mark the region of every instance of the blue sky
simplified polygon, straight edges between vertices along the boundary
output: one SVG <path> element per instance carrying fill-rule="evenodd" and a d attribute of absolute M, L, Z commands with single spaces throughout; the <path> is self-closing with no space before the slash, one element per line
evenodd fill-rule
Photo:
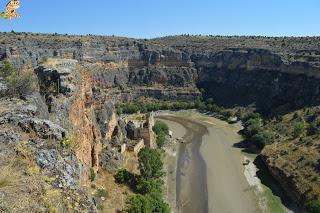
<path fill-rule="evenodd" d="M 140 38 L 149 38 L 169 35 L 186 34 L 240 35 L 299 36 L 307 36 L 320 35 L 320 0 L 156 0 L 41 0 L 20 0 L 21 4 L 19 11 L 22 17 L 17 20 L 12 21 L 0 20 L 0 31 L 36 32 L 83 34 L 115 35 Z M 10 0 L 0 0 L 0 9 L 4 10 L 5 4 Z"/>

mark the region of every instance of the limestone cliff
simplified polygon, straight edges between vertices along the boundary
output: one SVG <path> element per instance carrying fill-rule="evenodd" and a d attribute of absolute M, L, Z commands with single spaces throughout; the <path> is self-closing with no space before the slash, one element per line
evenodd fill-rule
<path fill-rule="evenodd" d="M 6 125 L 17 124 L 24 131 L 35 133 L 44 140 L 54 135 L 54 140 L 62 142 L 66 139 L 73 139 L 66 142 L 76 141 L 75 151 L 76 158 L 72 155 L 65 156 L 65 164 L 75 161 L 76 167 L 61 175 L 66 178 L 70 172 L 76 179 L 84 184 L 88 183 L 91 168 L 97 173 L 100 165 L 105 165 L 115 154 L 106 153 L 112 136 L 122 140 L 124 134 L 122 125 L 114 112 L 114 105 L 119 102 L 133 100 L 141 96 L 165 100 L 174 100 L 179 99 L 194 100 L 202 96 L 214 98 L 214 102 L 226 106 L 242 106 L 255 105 L 259 110 L 268 114 L 285 113 L 308 106 L 318 106 L 320 102 L 320 37 L 307 38 L 228 37 L 192 37 L 186 36 L 168 37 L 150 40 L 143 40 L 114 37 L 92 36 L 66 36 L 46 34 L 14 33 L 0 33 L 0 60 L 8 60 L 20 69 L 27 67 L 33 69 L 37 75 L 39 84 L 39 92 L 37 100 L 41 100 L 39 110 L 44 111 L 39 118 L 44 120 L 30 120 L 31 114 L 29 117 L 18 115 L 13 121 L 1 115 Z M 54 167 L 48 162 L 63 155 L 52 150 L 40 152 L 38 162 L 43 168 L 53 168 L 60 169 L 64 164 L 56 163 Z M 296 181 L 295 177 L 290 175 L 281 176 L 283 170 L 273 170 L 270 163 L 271 172 L 280 181 L 289 177 Z M 298 200 L 301 194 L 299 190 L 285 187 L 288 191 L 292 190 Z M 0 138 L 10 139 L 7 132 L 0 134 Z M 273 158 L 275 151 L 265 154 Z M 2 97 L 1 102 L 6 103 L 7 99 Z M 50 130 L 42 130 L 44 125 Z M 0 90 L 4 87 L 0 81 Z"/>

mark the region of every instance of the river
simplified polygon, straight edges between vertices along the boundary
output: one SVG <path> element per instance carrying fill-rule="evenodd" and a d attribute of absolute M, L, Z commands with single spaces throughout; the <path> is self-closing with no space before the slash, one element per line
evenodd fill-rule
<path fill-rule="evenodd" d="M 234 147 L 234 144 L 241 141 L 241 137 L 238 133 L 239 127 L 232 125 L 214 118 L 193 112 L 186 112 L 163 115 L 158 117 L 168 124 L 169 128 L 174 131 L 174 138 L 183 137 L 184 143 L 179 145 L 178 150 L 176 172 L 176 212 L 187 213 L 217 213 L 245 213 L 268 212 L 292 212 L 282 204 L 280 198 L 273 194 L 267 186 L 263 185 L 256 175 L 256 168 L 253 162 L 255 156 L 246 154 L 239 149 Z M 250 164 L 245 166 L 242 164 L 246 159 L 250 160 Z"/>

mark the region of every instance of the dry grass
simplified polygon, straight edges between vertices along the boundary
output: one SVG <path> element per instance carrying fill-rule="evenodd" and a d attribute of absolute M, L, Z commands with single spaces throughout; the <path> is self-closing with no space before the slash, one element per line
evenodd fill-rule
<path fill-rule="evenodd" d="M 64 207 L 62 198 L 62 194 L 61 190 L 53 188 L 53 187 L 49 185 L 50 186 L 46 186 L 43 190 L 41 198 L 48 212 L 52 213 L 56 213 L 61 212 L 61 211 Z"/>
<path fill-rule="evenodd" d="M 8 111 L 8 107 L 4 106 L 1 104 L 0 107 L 0 113 L 4 113 L 4 112 Z"/>
<path fill-rule="evenodd" d="M 127 117 L 129 118 L 127 119 L 131 120 L 140 121 L 140 122 L 145 120 L 146 119 L 144 114 L 134 114 Z"/>
<path fill-rule="evenodd" d="M 20 177 L 21 179 L 21 174 L 15 170 L 13 165 L 14 163 L 14 161 L 7 165 L 1 168 L 0 179 L 0 189 L 11 187 L 17 185 L 17 182 L 18 184 Z"/>
<path fill-rule="evenodd" d="M 94 188 L 91 193 L 93 196 L 98 195 L 100 196 L 101 192 L 102 191 L 107 192 L 108 196 L 105 197 L 98 207 L 99 212 L 111 213 L 115 213 L 125 208 L 127 197 L 131 195 L 132 193 L 128 187 L 123 185 L 120 185 L 116 183 L 113 175 L 105 171 L 100 171 L 97 179 Z"/>
<path fill-rule="evenodd" d="M 137 155 L 133 152 L 125 152 L 124 155 L 125 159 L 124 162 L 123 167 L 130 172 L 136 174 L 140 174 L 139 171 L 139 167 L 138 169 L 139 164 Z"/>
<path fill-rule="evenodd" d="M 35 161 L 33 153 L 31 149 L 26 145 L 28 144 L 27 140 L 16 145 L 14 149 L 19 158 L 20 159 L 18 164 L 25 168 L 25 174 L 29 176 L 32 176 L 37 175 L 40 173 L 40 169 L 39 167 Z"/>
<path fill-rule="evenodd" d="M 1 169 L 0 178 L 0 191 L 6 195 L 0 204 L 0 209 L 14 210 L 14 212 L 29 212 L 33 209 L 36 211 L 39 205 L 37 193 L 41 191 L 41 179 L 39 179 L 37 175 L 33 176 L 29 176 L 24 172 L 28 169 L 20 162 L 24 160 L 19 157 L 19 156 L 12 153 L 12 157 L 11 155 L 10 158 L 4 158 L 0 159 L 0 171 Z M 34 171 L 31 172 L 34 174 Z"/>
<path fill-rule="evenodd" d="M 66 138 L 61 142 L 64 147 L 70 152 L 76 152 L 78 150 L 79 146 L 79 141 L 80 141 L 78 137 L 77 138 L 76 134 L 71 134 L 70 136 Z"/>
<path fill-rule="evenodd" d="M 100 199 L 98 207 L 99 212 L 114 213 L 118 212 L 125 208 L 126 204 L 126 201 L 129 196 L 133 194 L 133 193 L 128 186 L 117 184 L 115 180 L 114 175 L 106 171 L 99 171 L 98 175 L 94 185 L 92 185 L 91 194 L 98 199 Z M 138 159 L 136 155 L 132 152 L 125 152 L 125 159 L 124 168 L 133 173 L 139 174 L 138 165 Z M 100 198 L 103 197 L 103 200 Z"/>
<path fill-rule="evenodd" d="M 66 59 L 52 58 L 44 57 L 41 62 L 41 64 L 46 66 L 49 67 L 56 67 L 65 63 L 74 63 L 75 65 L 75 60 L 70 59 Z"/>
<path fill-rule="evenodd" d="M 53 188 L 51 185 L 55 178 L 43 175 L 42 175 L 40 170 L 33 157 L 34 156 L 32 150 L 27 146 L 28 142 L 22 142 L 14 147 L 14 152 L 10 153 L 9 157 L 2 156 L 0 159 L 0 192 L 6 195 L 0 201 L 0 210 L 8 211 L 14 210 L 14 212 L 63 212 L 69 202 L 65 201 L 61 190 Z"/>

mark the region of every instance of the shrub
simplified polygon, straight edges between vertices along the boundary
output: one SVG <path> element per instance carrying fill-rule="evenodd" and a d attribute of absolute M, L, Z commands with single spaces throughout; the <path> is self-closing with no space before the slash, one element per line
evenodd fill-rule
<path fill-rule="evenodd" d="M 16 73 L 16 72 L 15 68 L 11 65 L 9 61 L 3 61 L 2 63 L 1 61 L 2 67 L 0 69 L 0 77 L 4 78 L 4 79 L 15 73 Z"/>
<path fill-rule="evenodd" d="M 146 179 L 142 177 L 141 177 L 137 180 L 136 187 L 135 191 L 138 193 L 146 195 L 145 194 L 155 193 L 160 194 L 162 193 L 162 189 L 163 181 L 159 179 Z"/>
<path fill-rule="evenodd" d="M 168 135 L 169 131 L 169 127 L 164 122 L 160 121 L 156 121 L 155 126 L 154 124 L 153 130 L 156 134 L 157 135 L 157 139 L 156 141 L 158 146 L 161 148 L 165 145 L 167 141 L 166 139 L 166 135 Z"/>
<path fill-rule="evenodd" d="M 65 139 L 61 142 L 64 147 L 70 152 L 75 152 L 77 150 L 78 144 L 77 140 L 75 136 L 71 136 L 73 137 L 65 138 L 63 138 Z"/>
<path fill-rule="evenodd" d="M 100 197 L 101 199 L 101 197 L 108 198 L 109 196 L 108 190 L 107 192 L 105 189 L 101 188 L 100 189 L 99 188 L 95 194 L 96 197 Z"/>
<path fill-rule="evenodd" d="M 265 145 L 268 145 L 272 143 L 273 138 L 271 134 L 269 132 L 265 131 L 261 131 L 256 134 L 251 137 L 253 138 L 250 138 L 250 141 L 256 145 L 257 147 L 261 149 L 264 148 Z"/>
<path fill-rule="evenodd" d="M 244 128 L 241 132 L 241 134 L 245 136 L 245 139 L 249 142 L 253 144 L 258 148 L 260 149 L 264 148 L 265 145 L 270 145 L 273 141 L 273 137 L 271 133 L 267 131 L 265 131 L 262 127 L 262 120 L 259 113 L 250 113 L 243 119 L 244 121 Z"/>
<path fill-rule="evenodd" d="M 257 120 L 261 120 L 261 115 L 258 113 L 250 113 L 242 120 L 245 122 L 251 119 Z"/>
<path fill-rule="evenodd" d="M 97 207 L 97 209 L 101 211 L 104 210 L 105 207 L 103 201 L 109 197 L 109 193 L 105 189 L 101 188 L 99 189 L 98 189 L 94 195 L 93 200 L 95 204 Z"/>
<path fill-rule="evenodd" d="M 155 193 L 157 194 L 150 194 L 149 197 L 150 202 L 152 210 L 152 212 L 165 213 L 171 213 L 171 211 L 169 205 L 166 203 L 164 201 L 161 194 Z"/>
<path fill-rule="evenodd" d="M 8 187 L 19 183 L 20 175 L 16 169 L 13 165 L 9 165 L 1 168 L 2 169 L 0 173 L 0 192 L 2 188 Z"/>
<path fill-rule="evenodd" d="M 320 213 L 320 201 L 319 199 L 317 200 L 310 201 L 306 203 L 306 209 L 308 213 Z"/>
<path fill-rule="evenodd" d="M 132 174 L 128 171 L 124 169 L 119 170 L 116 174 L 115 177 L 116 182 L 120 184 L 127 184 L 131 185 L 134 181 L 134 177 L 135 178 L 133 174 Z"/>
<path fill-rule="evenodd" d="M 261 131 L 261 124 L 262 126 L 260 119 L 256 119 L 252 118 L 250 119 L 246 121 L 245 121 L 244 125 L 244 129 L 243 129 L 242 133 L 247 139 L 252 137 L 254 135 Z"/>
<path fill-rule="evenodd" d="M 7 95 L 14 96 L 21 95 L 25 95 L 30 93 L 36 90 L 36 77 L 34 73 L 30 70 L 27 70 L 20 73 L 19 72 L 18 74 L 16 70 L 9 62 L 5 61 L 1 63 L 4 65 L 0 69 L 0 77 L 2 77 L 6 83 L 6 85 L 8 89 L 7 91 Z"/>
<path fill-rule="evenodd" d="M 294 126 L 293 132 L 293 136 L 296 138 L 300 136 L 304 131 L 305 127 L 305 124 L 302 122 L 296 122 Z"/>
<path fill-rule="evenodd" d="M 137 194 L 129 199 L 128 203 L 127 201 L 127 206 L 124 212 L 131 213 L 149 213 L 153 212 L 162 213 L 171 213 L 170 208 L 168 204 L 164 202 L 161 196 L 161 194 L 153 194 L 146 196 L 139 194 Z"/>
<path fill-rule="evenodd" d="M 303 144 L 307 146 L 311 145 L 313 142 L 313 140 L 309 137 L 302 137 L 304 138 L 300 138 L 299 142 L 296 144 L 300 145 Z"/>

